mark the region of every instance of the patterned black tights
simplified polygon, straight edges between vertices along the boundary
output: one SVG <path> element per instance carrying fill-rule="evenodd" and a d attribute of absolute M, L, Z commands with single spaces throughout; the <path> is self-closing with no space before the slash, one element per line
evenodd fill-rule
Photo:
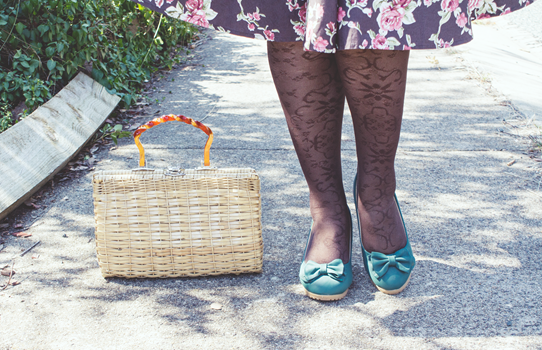
<path fill-rule="evenodd" d="M 272 75 L 286 118 L 296 152 L 310 191 L 310 207 L 313 220 L 312 236 L 307 251 L 306 260 L 312 260 L 318 263 L 327 263 L 339 257 L 345 263 L 349 261 L 350 221 L 342 180 L 340 147 L 344 102 L 346 95 L 353 118 L 358 159 L 358 202 L 362 227 L 363 243 L 366 250 L 391 253 L 405 246 L 406 240 L 399 214 L 393 200 L 395 188 L 394 160 L 400 132 L 408 57 L 408 51 L 351 50 L 330 54 L 302 51 L 302 43 L 282 43 L 268 42 L 268 56 Z"/>

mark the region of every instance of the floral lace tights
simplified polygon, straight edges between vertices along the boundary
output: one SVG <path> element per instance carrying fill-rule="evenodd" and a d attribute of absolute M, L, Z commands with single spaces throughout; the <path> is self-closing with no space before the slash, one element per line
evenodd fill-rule
<path fill-rule="evenodd" d="M 268 55 L 271 71 L 284 112 L 295 149 L 310 191 L 310 209 L 313 220 L 312 234 L 307 249 L 306 260 L 312 260 L 318 263 L 326 263 L 340 257 L 345 264 L 350 260 L 349 251 L 351 223 L 343 185 L 340 153 L 342 123 L 345 98 L 348 102 L 353 120 L 358 160 L 358 206 L 364 247 L 368 252 L 376 251 L 388 254 L 403 248 L 407 242 L 400 216 L 393 197 L 396 185 L 394 163 L 400 133 L 409 51 L 363 50 L 346 50 L 331 54 L 303 51 L 301 42 L 268 42 Z"/>

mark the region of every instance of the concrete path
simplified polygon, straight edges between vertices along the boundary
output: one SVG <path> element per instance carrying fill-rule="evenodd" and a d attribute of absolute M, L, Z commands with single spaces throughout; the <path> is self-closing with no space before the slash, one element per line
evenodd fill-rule
<path fill-rule="evenodd" d="M 527 139 L 509 134 L 502 120 L 522 120 L 515 105 L 503 102 L 502 94 L 477 75 L 462 53 L 475 48 L 477 42 L 451 51 L 414 51 L 411 58 L 402 137 L 397 162 L 398 194 L 418 263 L 408 288 L 398 296 L 388 296 L 374 290 L 363 268 L 357 229 L 354 242 L 354 282 L 347 296 L 339 302 L 327 303 L 313 301 L 304 296 L 297 275 L 310 222 L 307 190 L 289 136 L 267 65 L 265 43 L 212 32 L 208 40 L 194 50 L 195 56 L 187 65 L 165 75 L 150 98 L 165 101 L 152 106 L 150 115 L 133 119 L 133 124 L 144 123 L 158 107 L 162 113 L 179 113 L 202 120 L 216 132 L 210 161 L 218 167 L 251 166 L 261 175 L 263 208 L 264 270 L 262 274 L 185 279 L 146 280 L 102 279 L 97 265 L 94 249 L 91 173 L 46 187 L 38 204 L 44 207 L 31 211 L 21 210 L 10 217 L 10 224 L 22 219 L 32 238 L 7 238 L 0 256 L 2 266 L 11 262 L 10 257 L 40 239 L 41 244 L 24 257 L 15 260 L 16 278 L 22 283 L 0 291 L 0 349 L 421 349 L 536 349 L 542 347 L 542 278 L 539 259 L 542 246 L 542 193 L 539 189 L 540 164 L 531 159 Z M 152 129 L 142 136 L 150 166 L 157 167 L 180 164 L 187 168 L 199 166 L 205 137 L 199 131 L 179 122 Z M 96 169 L 129 169 L 137 166 L 137 151 L 131 140 L 122 139 L 118 147 L 98 151 Z M 353 210 L 351 186 L 356 168 L 352 123 L 346 111 L 342 150 L 345 187 Z M 222 310 L 211 309 L 212 302 L 222 304 Z"/>
<path fill-rule="evenodd" d="M 490 81 L 493 88 L 502 94 L 504 100 L 510 101 L 524 117 L 535 120 L 538 125 L 542 125 L 542 21 L 542 1 L 536 1 L 524 11 L 517 11 L 509 15 L 478 22 L 473 29 L 476 40 L 474 44 L 457 47 L 457 51 L 465 61 L 466 67 L 475 68 L 482 79 Z"/>

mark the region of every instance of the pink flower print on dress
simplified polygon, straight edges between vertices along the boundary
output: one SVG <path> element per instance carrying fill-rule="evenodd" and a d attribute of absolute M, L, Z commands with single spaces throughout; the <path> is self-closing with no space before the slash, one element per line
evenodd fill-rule
<path fill-rule="evenodd" d="M 367 47 L 368 43 L 366 39 L 364 39 L 362 43 L 362 48 L 365 49 Z"/>
<path fill-rule="evenodd" d="M 306 38 L 311 39 L 313 36 L 313 29 L 311 27 L 307 27 L 305 28 L 306 32 Z"/>
<path fill-rule="evenodd" d="M 394 8 L 388 5 L 381 11 L 382 12 L 378 15 L 377 20 L 381 29 L 385 31 L 391 31 L 401 29 L 405 12 L 403 8 Z"/>
<path fill-rule="evenodd" d="M 446 42 L 442 39 L 439 39 L 439 47 L 442 48 L 450 48 L 451 46 L 450 42 Z"/>
<path fill-rule="evenodd" d="M 468 9 L 469 11 L 473 11 L 473 10 L 481 8 L 483 4 L 483 0 L 469 0 L 468 3 Z"/>
<path fill-rule="evenodd" d="M 191 12 L 195 12 L 202 9 L 204 4 L 203 5 L 203 0 L 187 0 L 185 6 L 187 10 Z"/>
<path fill-rule="evenodd" d="M 346 12 L 341 8 L 343 7 L 339 7 L 338 10 L 338 22 L 342 22 L 343 18 L 346 16 Z"/>
<path fill-rule="evenodd" d="M 480 14 L 477 18 L 478 19 L 490 18 L 491 16 L 489 14 L 485 13 L 484 14 Z"/>
<path fill-rule="evenodd" d="M 209 27 L 209 22 L 207 21 L 205 12 L 201 10 L 198 11 L 194 13 L 185 13 L 187 14 L 181 16 L 181 20 L 200 26 L 207 28 Z"/>
<path fill-rule="evenodd" d="M 467 23 L 468 23 L 468 19 L 465 14 L 466 13 L 461 13 L 458 17 L 457 16 L 456 23 L 459 27 L 464 28 Z"/>
<path fill-rule="evenodd" d="M 316 4 L 314 10 L 315 8 L 315 13 L 316 19 L 319 19 L 323 17 L 324 15 L 324 9 L 322 5 L 320 4 Z"/>
<path fill-rule="evenodd" d="M 278 2 L 270 0 L 162 0 L 131 0 L 160 13 L 195 24 L 243 36 L 285 42 L 301 41 L 305 50 L 323 49 L 323 40 L 327 41 L 324 52 L 361 48 L 364 38 L 368 42 L 366 48 L 381 48 L 393 50 L 426 49 L 450 46 L 467 42 L 472 38 L 471 21 L 477 17 L 482 18 L 492 17 L 513 12 L 532 0 L 358 0 L 341 0 L 336 2 L 320 0 L 282 0 Z M 413 41 L 406 40 L 409 35 Z"/>
<path fill-rule="evenodd" d="M 209 21 L 213 20 L 217 16 L 217 12 L 214 11 L 211 7 L 212 0 L 186 0 L 184 8 L 185 12 L 180 15 L 180 17 L 173 15 L 174 17 L 190 23 L 196 24 L 196 25 L 208 28 L 210 26 Z M 171 14 L 175 14 L 174 8 L 176 7 L 171 6 L 168 10 L 172 9 Z M 177 7 L 182 9 L 182 5 L 180 3 L 177 3 Z"/>
<path fill-rule="evenodd" d="M 275 34 L 269 30 L 268 31 L 267 29 L 263 31 L 264 34 L 266 39 L 270 41 L 274 41 L 275 37 Z"/>
<path fill-rule="evenodd" d="M 305 33 L 305 26 L 303 25 L 295 25 L 294 28 L 294 30 L 298 36 L 306 34 Z"/>
<path fill-rule="evenodd" d="M 500 14 L 501 16 L 504 15 L 511 13 L 511 9 L 509 8 L 508 8 Z"/>
<path fill-rule="evenodd" d="M 288 0 L 287 4 L 288 6 L 289 11 L 292 12 L 295 10 L 299 9 L 300 7 L 297 1 L 298 0 Z"/>
<path fill-rule="evenodd" d="M 458 8 L 459 4 L 459 0 L 442 0 L 441 2 L 441 6 L 442 10 L 449 12 L 453 12 L 454 11 Z"/>
<path fill-rule="evenodd" d="M 318 38 L 313 44 L 315 50 L 319 52 L 324 52 L 329 42 L 321 37 L 318 37 Z"/>
<path fill-rule="evenodd" d="M 386 38 L 383 36 L 379 34 L 378 33 L 374 39 L 372 39 L 372 48 L 375 49 L 379 49 L 388 50 L 389 48 L 389 46 Z"/>
<path fill-rule="evenodd" d="M 393 7 L 395 7 L 406 8 L 411 2 L 411 0 L 393 0 Z"/>
<path fill-rule="evenodd" d="M 300 20 L 304 23 L 306 22 L 306 18 L 307 10 L 306 3 L 299 11 L 298 15 L 299 15 Z"/>

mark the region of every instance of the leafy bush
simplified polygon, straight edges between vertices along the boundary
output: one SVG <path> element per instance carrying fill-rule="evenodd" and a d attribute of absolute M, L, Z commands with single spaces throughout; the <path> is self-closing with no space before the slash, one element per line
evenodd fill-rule
<path fill-rule="evenodd" d="M 109 91 L 122 97 L 124 105 L 131 105 L 141 84 L 156 70 L 171 66 L 180 59 L 172 52 L 191 39 L 195 29 L 186 23 L 160 16 L 128 0 L 0 0 L 0 133 L 13 118 L 8 112 L 23 101 L 28 113 L 49 99 L 82 69 L 91 72 L 92 77 L 106 87 Z"/>
<path fill-rule="evenodd" d="M 12 123 L 12 114 L 10 110 L 8 110 L 8 106 L 5 102 L 0 102 L 0 133 L 7 129 Z"/>

